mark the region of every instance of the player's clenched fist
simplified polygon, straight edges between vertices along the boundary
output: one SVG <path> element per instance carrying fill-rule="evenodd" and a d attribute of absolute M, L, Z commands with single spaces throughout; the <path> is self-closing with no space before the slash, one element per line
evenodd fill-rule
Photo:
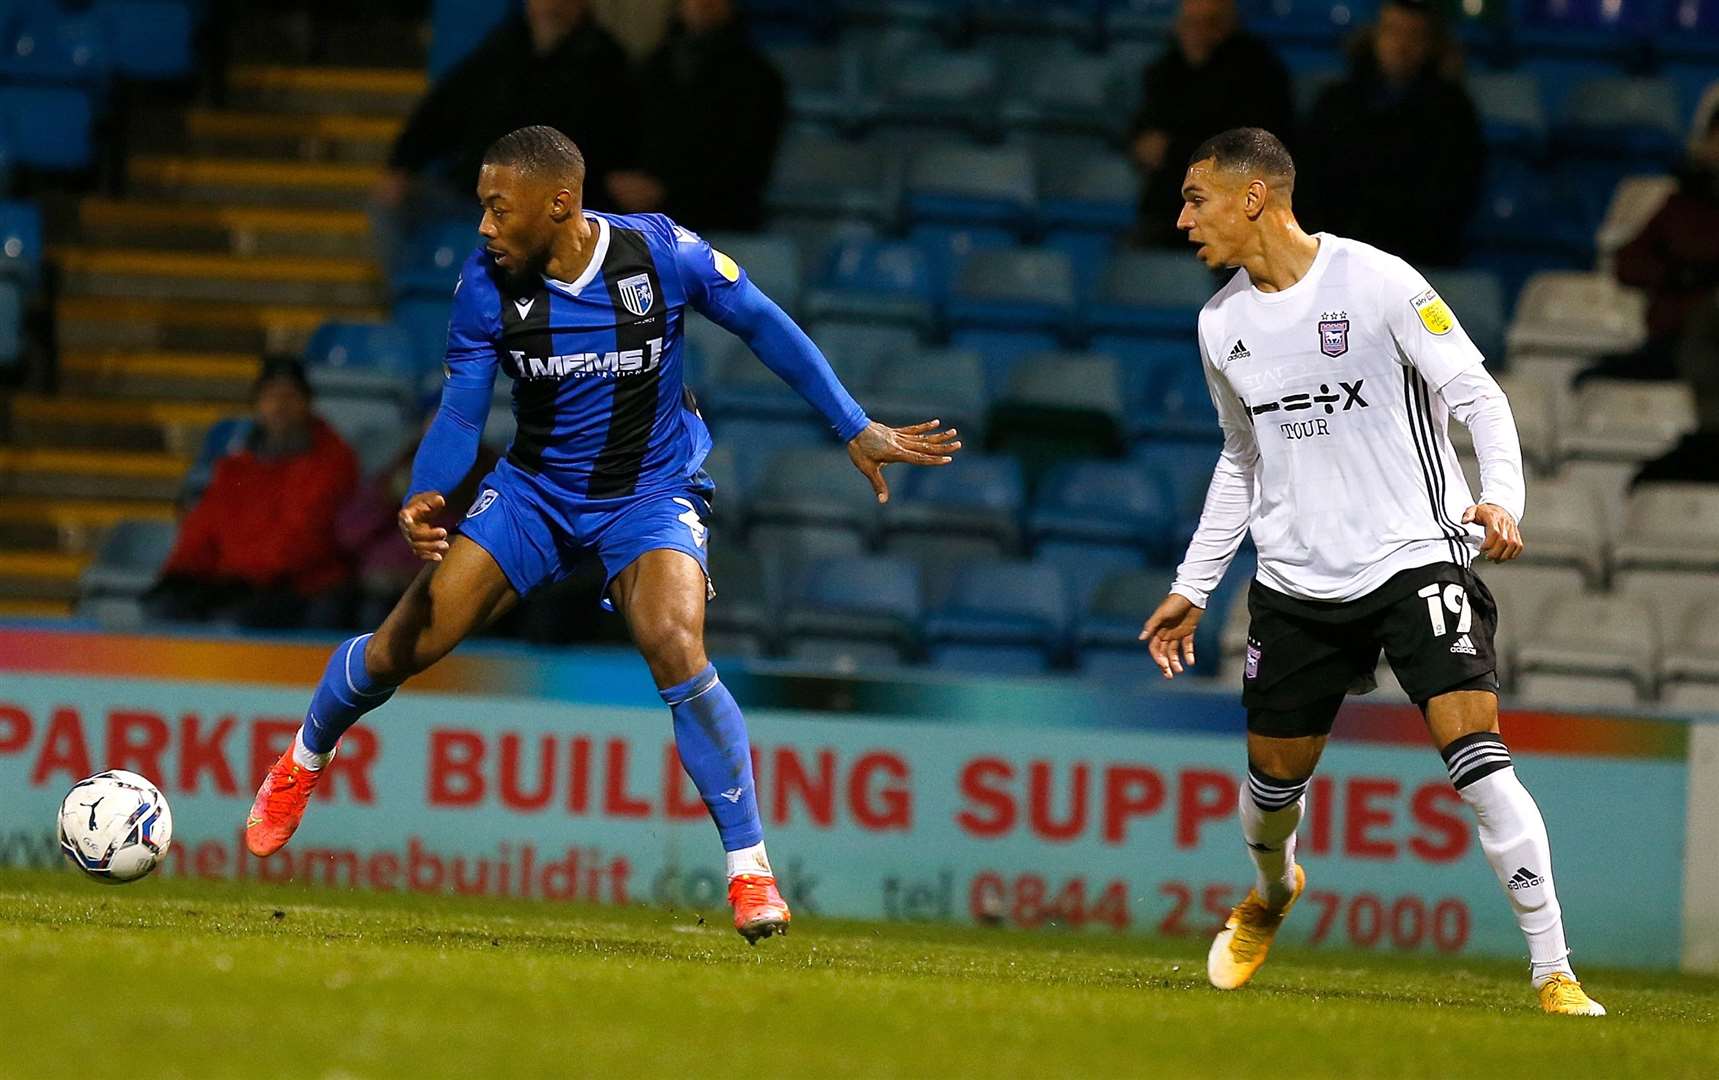
<path fill-rule="evenodd" d="M 1152 659 L 1157 664 L 1166 679 L 1184 671 L 1184 666 L 1191 667 L 1195 663 L 1194 635 L 1204 611 L 1182 595 L 1171 593 L 1145 623 L 1139 639 L 1147 642 Z"/>
<path fill-rule="evenodd" d="M 1479 547 L 1480 553 L 1497 562 L 1507 561 L 1518 557 L 1524 549 L 1524 543 L 1517 523 L 1509 512 L 1494 504 L 1481 503 L 1468 508 L 1462 519 L 1464 524 L 1478 523 L 1486 529 Z"/>
<path fill-rule="evenodd" d="M 398 525 L 403 536 L 416 555 L 424 561 L 441 561 L 443 555 L 448 549 L 447 530 L 430 524 L 429 520 L 445 506 L 445 499 L 440 493 L 431 491 L 414 495 L 398 513 Z"/>

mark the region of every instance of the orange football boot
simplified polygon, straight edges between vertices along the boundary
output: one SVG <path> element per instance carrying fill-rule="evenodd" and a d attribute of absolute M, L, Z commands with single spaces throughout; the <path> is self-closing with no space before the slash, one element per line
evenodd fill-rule
<path fill-rule="evenodd" d="M 305 769 L 294 760 L 290 747 L 270 769 L 257 794 L 246 820 L 245 833 L 247 849 L 258 858 L 269 856 L 284 846 L 300 825 L 309 800 L 319 782 L 324 770 Z"/>
<path fill-rule="evenodd" d="M 790 910 L 780 895 L 774 876 L 742 874 L 729 879 L 728 900 L 734 910 L 734 921 L 737 931 L 751 944 L 775 934 L 786 934 L 791 920 Z"/>

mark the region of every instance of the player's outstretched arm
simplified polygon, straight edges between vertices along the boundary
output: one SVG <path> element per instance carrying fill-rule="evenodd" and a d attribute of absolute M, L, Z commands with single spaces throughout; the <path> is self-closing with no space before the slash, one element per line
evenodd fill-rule
<path fill-rule="evenodd" d="M 1146 622 L 1138 638 L 1147 642 L 1149 653 L 1166 679 L 1172 678 L 1195 664 L 1195 633 L 1204 611 L 1187 598 L 1173 593 L 1168 595 Z"/>
<path fill-rule="evenodd" d="M 940 420 L 934 419 L 896 429 L 872 420 L 847 443 L 848 453 L 855 466 L 871 482 L 880 504 L 889 500 L 889 490 L 882 471 L 885 465 L 897 462 L 933 466 L 948 464 L 961 446 L 956 428 L 937 430 Z"/>
<path fill-rule="evenodd" d="M 428 523 L 445 505 L 445 498 L 437 491 L 424 491 L 411 496 L 398 512 L 397 523 L 404 538 L 413 551 L 421 560 L 439 562 L 449 547 L 447 530 Z"/>

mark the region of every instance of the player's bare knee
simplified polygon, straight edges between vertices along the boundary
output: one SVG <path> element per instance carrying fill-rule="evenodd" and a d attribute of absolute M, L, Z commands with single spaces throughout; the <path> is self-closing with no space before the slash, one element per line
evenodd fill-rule
<path fill-rule="evenodd" d="M 1293 780 L 1307 777 L 1313 773 L 1321 756 L 1325 738 L 1316 735 L 1297 738 L 1271 738 L 1250 733 L 1247 741 L 1249 762 L 1255 769 L 1274 779 Z"/>
<path fill-rule="evenodd" d="M 694 677 L 708 664 L 700 634 L 690 625 L 679 622 L 669 622 L 638 632 L 637 645 L 660 686 L 673 686 Z"/>
<path fill-rule="evenodd" d="M 365 645 L 364 660 L 366 670 L 374 681 L 390 685 L 398 685 L 423 669 L 414 666 L 411 643 L 401 640 L 401 636 L 386 623 L 383 628 L 374 633 Z"/>
<path fill-rule="evenodd" d="M 1453 741 L 1466 735 L 1482 732 L 1499 732 L 1497 695 L 1489 690 L 1458 689 L 1438 695 L 1428 700 L 1423 707 L 1429 731 L 1436 746 L 1441 749 Z"/>

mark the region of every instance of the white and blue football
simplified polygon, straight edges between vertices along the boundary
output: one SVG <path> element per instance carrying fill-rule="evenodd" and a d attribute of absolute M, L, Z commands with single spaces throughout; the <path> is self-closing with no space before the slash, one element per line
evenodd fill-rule
<path fill-rule="evenodd" d="M 82 780 L 72 787 L 59 807 L 58 832 L 61 849 L 77 867 L 96 880 L 114 885 L 135 881 L 150 873 L 171 845 L 172 817 L 165 797 L 153 783 L 137 773 L 111 769 Z"/>

